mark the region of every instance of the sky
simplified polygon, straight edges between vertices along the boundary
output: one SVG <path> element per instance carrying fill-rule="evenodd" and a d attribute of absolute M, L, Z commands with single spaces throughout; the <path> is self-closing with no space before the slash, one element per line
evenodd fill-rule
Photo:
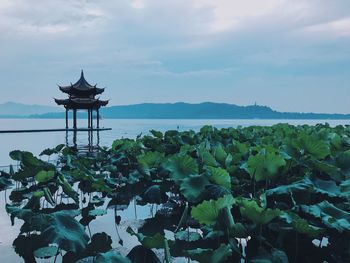
<path fill-rule="evenodd" d="M 0 0 L 0 72 L 1 90 L 0 103 L 11 101 L 33 104 L 54 105 L 52 97 L 63 98 L 64 94 L 59 92 L 57 85 L 67 85 L 78 80 L 82 68 L 89 83 L 107 88 L 101 98 L 110 99 L 110 105 L 120 105 L 147 102 L 175 102 L 180 101 L 194 103 L 209 101 L 245 105 L 257 104 L 269 106 L 278 111 L 338 113 L 350 113 L 350 0 L 144 0 Z"/>

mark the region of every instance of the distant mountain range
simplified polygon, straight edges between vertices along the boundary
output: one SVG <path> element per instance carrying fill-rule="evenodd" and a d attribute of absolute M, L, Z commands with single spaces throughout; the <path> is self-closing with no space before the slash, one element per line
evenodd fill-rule
<path fill-rule="evenodd" d="M 5 118 L 3 117 L 9 118 L 13 117 L 17 118 L 22 117 L 27 117 L 31 115 L 39 114 L 52 113 L 63 112 L 63 109 L 61 109 L 57 107 L 52 106 L 34 105 L 29 105 L 20 103 L 12 102 L 5 102 L 7 103 L 0 104 L 0 118 Z"/>
<path fill-rule="evenodd" d="M 279 112 L 273 110 L 269 107 L 256 105 L 246 106 L 240 106 L 232 104 L 207 102 L 196 104 L 192 104 L 180 102 L 178 103 L 147 103 L 131 105 L 116 106 L 112 106 L 101 109 L 101 114 L 102 118 L 111 119 L 350 119 L 350 114 L 307 113 Z M 0 105 L 0 118 L 64 118 L 65 115 L 62 108 L 37 105 L 28 105 L 9 102 Z M 80 111 L 77 117 L 86 118 L 86 113 Z"/>

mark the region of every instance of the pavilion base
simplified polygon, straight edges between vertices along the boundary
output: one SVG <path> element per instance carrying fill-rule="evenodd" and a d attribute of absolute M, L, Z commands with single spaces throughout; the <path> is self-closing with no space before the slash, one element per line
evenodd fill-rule
<path fill-rule="evenodd" d="M 90 131 L 105 131 L 112 130 L 112 128 L 75 128 L 77 129 L 72 128 L 69 128 L 65 129 L 39 129 L 21 130 L 0 130 L 0 133 L 29 133 L 48 132 L 59 132 L 63 131 L 67 132 L 71 132 Z"/>

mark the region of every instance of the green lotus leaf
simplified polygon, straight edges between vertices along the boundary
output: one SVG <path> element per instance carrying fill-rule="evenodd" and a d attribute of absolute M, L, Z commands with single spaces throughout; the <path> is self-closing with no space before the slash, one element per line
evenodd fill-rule
<path fill-rule="evenodd" d="M 189 257 L 190 259 L 195 260 L 202 263 L 218 263 L 225 262 L 225 261 L 232 253 L 232 251 L 229 245 L 227 245 L 221 244 L 219 248 L 215 250 L 198 248 L 194 250 L 185 250 L 184 252 L 185 256 Z"/>
<path fill-rule="evenodd" d="M 34 156 L 31 152 L 15 150 L 15 151 L 10 152 L 9 157 L 14 160 L 19 161 L 25 166 L 39 166 L 43 165 L 43 161 L 42 161 Z"/>
<path fill-rule="evenodd" d="M 91 210 L 88 212 L 89 216 L 94 216 L 92 217 L 98 216 L 102 216 L 107 214 L 107 211 L 104 209 L 94 209 L 92 210 Z"/>
<path fill-rule="evenodd" d="M 320 237 L 325 231 L 325 229 L 318 227 L 312 225 L 308 223 L 308 221 L 302 218 L 298 215 L 292 212 L 282 212 L 280 216 L 280 218 L 284 219 L 287 223 L 292 225 L 293 227 L 298 233 L 305 234 L 311 237 L 316 238 Z"/>
<path fill-rule="evenodd" d="M 46 247 L 40 248 L 34 251 L 34 256 L 37 258 L 45 259 L 50 258 L 57 255 L 58 251 L 58 247 L 56 246 L 50 246 Z"/>
<path fill-rule="evenodd" d="M 339 232 L 348 231 L 350 230 L 350 212 L 341 209 L 332 204 L 327 201 L 322 202 L 315 205 L 300 205 L 303 212 L 308 214 L 316 218 L 321 220 L 323 224 L 329 228 L 335 229 Z"/>
<path fill-rule="evenodd" d="M 313 169 L 329 175 L 334 177 L 337 176 L 338 173 L 340 173 L 340 169 L 337 167 L 331 164 L 327 163 L 323 161 L 314 160 L 310 160 L 312 161 L 309 161 L 309 164 Z"/>
<path fill-rule="evenodd" d="M 191 214 L 193 218 L 197 220 L 199 223 L 209 225 L 214 225 L 217 221 L 219 214 L 220 210 L 226 207 L 231 208 L 235 201 L 232 195 L 227 195 L 223 197 L 216 200 L 203 201 L 202 203 L 192 208 Z"/>
<path fill-rule="evenodd" d="M 204 165 L 217 167 L 218 165 L 219 167 L 218 163 L 212 154 L 206 149 L 202 147 L 199 147 L 198 150 L 198 155 L 200 158 L 200 159 Z"/>
<path fill-rule="evenodd" d="M 9 179 L 4 177 L 0 177 L 0 191 L 2 191 L 11 187 L 12 185 L 12 181 Z"/>
<path fill-rule="evenodd" d="M 46 187 L 44 187 L 43 190 L 44 195 L 47 202 L 51 204 L 50 205 L 54 206 L 55 204 L 55 202 L 50 189 Z"/>
<path fill-rule="evenodd" d="M 140 141 L 136 141 L 132 139 L 118 139 L 120 140 L 115 140 L 112 145 L 112 151 L 122 153 L 125 157 L 128 156 L 137 156 L 140 154 L 141 154 L 142 145 Z"/>
<path fill-rule="evenodd" d="M 256 181 L 262 181 L 266 179 L 274 179 L 278 174 L 279 169 L 286 165 L 284 158 L 280 155 L 275 153 L 276 152 L 267 151 L 264 149 L 256 155 L 250 156 L 246 164 L 241 167 L 248 172 L 252 178 L 254 177 Z"/>
<path fill-rule="evenodd" d="M 35 175 L 36 182 L 37 180 L 39 183 L 43 183 L 47 182 L 51 180 L 55 177 L 55 171 L 45 171 L 43 170 L 41 171 Z"/>
<path fill-rule="evenodd" d="M 117 252 L 115 251 L 108 251 L 110 252 L 102 253 L 98 254 L 94 262 L 97 263 L 132 263 L 129 258 L 124 257 Z"/>
<path fill-rule="evenodd" d="M 215 158 L 221 165 L 225 165 L 225 162 L 228 155 L 225 150 L 223 146 L 221 145 L 215 147 L 211 150 L 213 150 L 213 154 Z"/>
<path fill-rule="evenodd" d="M 215 200 L 224 196 L 227 195 L 231 194 L 231 191 L 228 189 L 219 185 L 214 184 L 211 184 L 207 185 L 204 192 L 203 191 L 203 196 L 206 200 L 210 200 L 211 199 Z"/>
<path fill-rule="evenodd" d="M 341 149 L 342 145 L 342 140 L 341 136 L 334 132 L 333 132 L 328 135 L 328 140 L 330 141 L 331 145 L 337 149 Z"/>
<path fill-rule="evenodd" d="M 268 252 L 261 248 L 259 248 L 257 253 L 256 254 L 253 258 L 249 259 L 249 262 L 256 263 L 289 263 L 288 257 L 286 253 L 285 252 L 274 248 L 269 252 Z"/>
<path fill-rule="evenodd" d="M 195 159 L 194 159 L 187 155 L 175 155 L 171 157 L 165 162 L 164 167 L 166 170 L 170 171 L 170 176 L 174 181 L 178 181 L 184 179 L 189 175 L 194 174 L 198 174 L 198 165 Z"/>
<path fill-rule="evenodd" d="M 348 201 L 350 201 L 350 179 L 347 180 L 342 182 L 339 186 L 341 192 L 343 196 L 347 197 Z"/>
<path fill-rule="evenodd" d="M 299 148 L 304 150 L 309 154 L 320 160 L 323 159 L 329 155 L 330 155 L 330 148 L 328 143 L 324 140 L 320 139 L 315 135 L 309 135 L 305 133 L 299 136 L 298 140 L 298 144 Z"/>
<path fill-rule="evenodd" d="M 241 214 L 255 223 L 261 225 L 267 224 L 282 213 L 279 209 L 265 209 L 259 206 L 256 201 L 253 200 L 240 198 L 241 199 L 237 199 L 237 203 L 239 206 Z"/>
<path fill-rule="evenodd" d="M 159 131 L 154 130 L 150 130 L 150 133 L 155 137 L 161 139 L 163 138 L 163 133 Z"/>
<path fill-rule="evenodd" d="M 189 176 L 181 181 L 180 187 L 180 191 L 185 197 L 188 201 L 192 202 L 196 202 L 201 195 L 205 188 L 208 184 L 209 183 L 207 177 L 204 175 L 189 175 Z"/>
<path fill-rule="evenodd" d="M 222 168 L 212 167 L 208 166 L 210 167 L 206 167 L 206 169 L 208 172 L 210 176 L 209 179 L 211 182 L 224 187 L 230 190 L 231 188 L 231 178 L 229 174 L 226 170 Z"/>
<path fill-rule="evenodd" d="M 349 175 L 350 175 L 350 149 L 344 152 L 341 152 L 336 158 L 336 163 L 337 167 L 338 167 Z"/>
<path fill-rule="evenodd" d="M 164 153 L 156 152 L 147 152 L 143 154 L 138 156 L 137 159 L 139 165 L 144 173 L 149 175 L 149 173 L 150 169 L 155 168 L 161 163 L 164 157 Z"/>
<path fill-rule="evenodd" d="M 13 205 L 6 204 L 6 212 L 11 215 L 11 221 L 13 226 L 14 224 L 14 218 L 17 218 L 22 220 L 26 222 L 27 221 L 31 220 L 31 218 L 36 214 L 29 209 L 23 209 Z"/>
<path fill-rule="evenodd" d="M 66 210 L 68 211 L 61 211 L 53 213 L 49 215 L 48 224 L 42 232 L 42 236 L 45 241 L 49 244 L 55 243 L 62 249 L 66 251 L 70 251 L 75 252 L 81 251 L 85 249 L 89 238 L 85 232 L 84 228 L 74 217 L 80 212 L 78 211 Z"/>
<path fill-rule="evenodd" d="M 71 198 L 77 203 L 79 203 L 79 196 L 78 194 L 73 188 L 62 174 L 59 174 L 58 178 L 58 182 L 61 186 L 65 194 Z"/>
<path fill-rule="evenodd" d="M 277 199 L 286 201 L 286 197 L 299 204 L 308 204 L 312 198 L 320 197 L 327 198 L 327 196 L 331 198 L 347 198 L 347 192 L 341 192 L 341 184 L 339 187 L 333 180 L 324 180 L 317 178 L 311 178 L 307 177 L 302 180 L 293 183 L 288 185 L 282 185 L 272 189 L 267 190 L 265 193 L 267 198 L 271 199 L 276 201 Z"/>
<path fill-rule="evenodd" d="M 108 194 L 112 192 L 112 191 L 111 187 L 108 186 L 103 178 L 99 178 L 95 179 L 94 178 L 91 180 L 92 182 L 91 186 L 94 191 L 102 192 L 104 193 L 108 193 Z M 74 193 L 71 194 L 74 195 Z"/>
<path fill-rule="evenodd" d="M 164 248 L 164 236 L 158 233 L 156 235 L 152 236 L 146 236 L 141 233 L 137 233 L 130 227 L 128 227 L 126 231 L 131 235 L 132 235 L 136 236 L 141 244 L 147 248 L 151 249 L 155 248 L 160 249 Z"/>

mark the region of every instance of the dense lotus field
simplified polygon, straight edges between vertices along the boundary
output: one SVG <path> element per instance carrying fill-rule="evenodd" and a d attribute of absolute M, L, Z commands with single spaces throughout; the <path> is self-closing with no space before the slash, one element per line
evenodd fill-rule
<path fill-rule="evenodd" d="M 170 130 L 164 133 L 152 130 L 149 135 L 139 136 L 135 139 L 121 139 L 114 141 L 111 149 L 103 148 L 93 157 L 80 156 L 73 149 L 60 145 L 53 149 L 45 149 L 39 159 L 29 152 L 15 151 L 10 153 L 11 158 L 19 162 L 20 169 L 1 173 L 0 182 L 1 190 L 12 189 L 5 208 L 13 224 L 21 224 L 20 233 L 13 243 L 14 251 L 27 262 L 33 262 L 41 258 L 49 258 L 49 262 L 59 261 L 74 262 L 87 258 L 92 262 L 176 262 L 181 258 L 205 263 L 236 262 L 350 262 L 350 126 L 339 126 L 332 128 L 327 125 L 307 126 L 294 126 L 281 124 L 270 127 L 257 127 L 218 129 L 206 125 L 199 132 Z M 112 243 L 111 233 L 91 233 L 89 223 L 105 215 L 108 208 L 114 209 L 116 226 L 122 222 L 118 212 L 128 207 L 134 199 L 140 206 L 152 204 L 156 207 L 154 215 L 145 220 L 139 228 L 129 227 L 126 232 L 138 239 L 139 245 L 131 247 L 121 240 L 118 244 Z M 127 253 L 119 253 L 121 245 L 127 247 Z M 57 160 L 53 165 L 49 158 Z"/>

